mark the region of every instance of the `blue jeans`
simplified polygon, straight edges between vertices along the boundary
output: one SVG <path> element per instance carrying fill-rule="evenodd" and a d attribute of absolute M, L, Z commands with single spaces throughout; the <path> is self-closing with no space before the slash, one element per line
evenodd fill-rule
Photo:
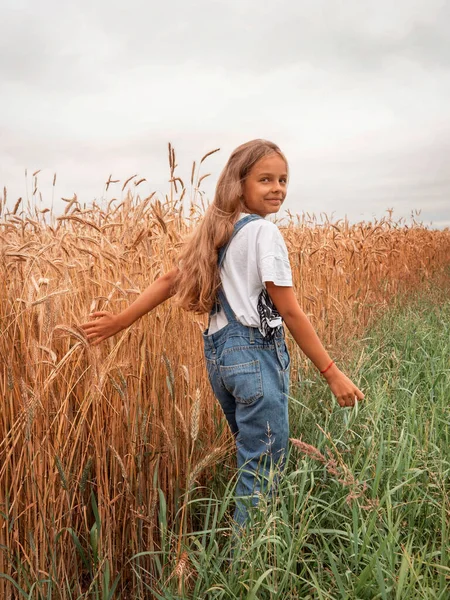
<path fill-rule="evenodd" d="M 229 320 L 227 325 L 213 334 L 203 333 L 205 356 L 209 380 L 236 440 L 238 475 L 236 490 L 236 507 L 234 518 L 238 525 L 243 525 L 248 518 L 248 505 L 257 505 L 260 493 L 272 493 L 277 482 L 273 480 L 274 468 L 279 471 L 283 469 L 289 434 L 288 411 L 288 398 L 290 357 L 285 343 L 283 326 L 277 330 L 272 341 L 265 340 L 257 328 L 244 326 L 237 321 L 222 293 L 219 297 Z"/>

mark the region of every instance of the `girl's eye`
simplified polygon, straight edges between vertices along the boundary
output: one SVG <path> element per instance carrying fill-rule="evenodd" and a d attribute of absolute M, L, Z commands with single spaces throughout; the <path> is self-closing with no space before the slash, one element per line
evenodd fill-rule
<path fill-rule="evenodd" d="M 269 178 L 267 177 L 261 178 L 260 182 L 269 181 Z M 280 182 L 284 183 L 285 184 L 287 183 L 287 179 L 283 178 L 279 180 L 281 181 Z"/>

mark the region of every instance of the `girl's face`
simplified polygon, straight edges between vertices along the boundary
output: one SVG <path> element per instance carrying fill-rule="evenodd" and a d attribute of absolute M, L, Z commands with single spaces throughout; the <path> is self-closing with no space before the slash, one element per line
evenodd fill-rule
<path fill-rule="evenodd" d="M 259 215 L 263 217 L 278 212 L 287 194 L 287 167 L 285 162 L 279 154 L 273 153 L 261 159 L 254 165 L 243 184 L 243 201 L 248 212 Z"/>

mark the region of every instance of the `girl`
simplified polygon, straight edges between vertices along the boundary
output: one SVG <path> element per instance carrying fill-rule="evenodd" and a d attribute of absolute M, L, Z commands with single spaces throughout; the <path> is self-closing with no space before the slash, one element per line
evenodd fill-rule
<path fill-rule="evenodd" d="M 283 320 L 298 345 L 324 376 L 340 406 L 351 406 L 365 396 L 334 364 L 298 303 L 292 287 L 292 278 L 286 245 L 276 225 L 265 218 L 278 212 L 286 196 L 288 179 L 288 164 L 280 149 L 273 143 L 258 139 L 241 145 L 232 153 L 219 178 L 213 202 L 181 253 L 178 266 L 156 280 L 126 309 L 116 315 L 106 312 L 95 312 L 90 315 L 94 320 L 82 325 L 88 339 L 94 345 L 119 332 L 172 296 L 182 308 L 199 313 L 209 312 L 209 325 L 203 336 L 206 364 L 210 383 L 236 439 L 238 473 L 235 520 L 241 526 L 248 517 L 247 502 L 256 505 L 274 467 L 283 468 L 288 439 L 288 408 L 289 370 L 290 360 L 284 337 Z"/>

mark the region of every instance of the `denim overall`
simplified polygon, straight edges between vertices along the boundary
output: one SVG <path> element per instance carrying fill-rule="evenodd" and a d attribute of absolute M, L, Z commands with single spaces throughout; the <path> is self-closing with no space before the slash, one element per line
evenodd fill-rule
<path fill-rule="evenodd" d="M 217 303 L 210 315 L 223 308 L 229 323 L 217 332 L 209 334 L 207 329 L 203 334 L 204 348 L 209 381 L 228 421 L 230 428 L 236 439 L 238 475 L 236 490 L 236 507 L 234 518 L 237 525 L 243 525 L 248 520 L 248 507 L 257 505 L 260 494 L 274 491 L 277 477 L 274 473 L 274 466 L 279 473 L 283 468 L 289 433 L 288 414 L 288 399 L 290 358 L 285 342 L 283 325 L 276 330 L 273 340 L 265 340 L 258 328 L 245 326 L 238 322 L 229 304 L 222 288 L 219 289 Z M 222 265 L 230 243 L 236 233 L 248 223 L 261 217 L 257 215 L 248 215 L 236 223 L 233 234 L 228 244 L 219 250 L 219 270 Z"/>

